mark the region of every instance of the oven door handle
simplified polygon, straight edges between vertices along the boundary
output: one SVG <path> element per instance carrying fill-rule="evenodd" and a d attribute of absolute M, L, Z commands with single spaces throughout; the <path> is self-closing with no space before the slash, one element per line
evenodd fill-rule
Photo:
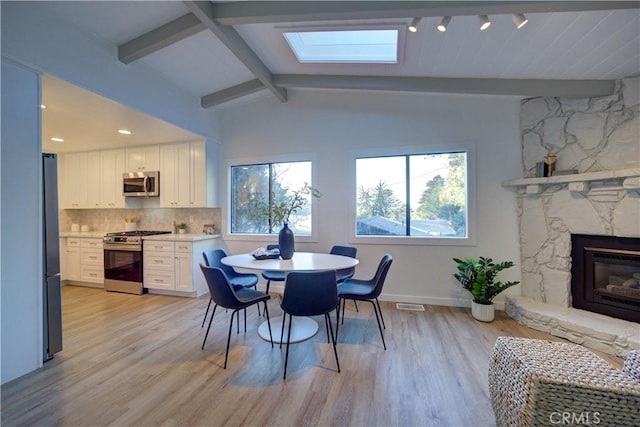
<path fill-rule="evenodd" d="M 113 244 L 107 244 L 103 245 L 103 250 L 106 251 L 123 251 L 138 252 L 142 251 L 142 250 L 141 246 L 137 245 L 129 245 L 121 244 L 123 245 Z"/>

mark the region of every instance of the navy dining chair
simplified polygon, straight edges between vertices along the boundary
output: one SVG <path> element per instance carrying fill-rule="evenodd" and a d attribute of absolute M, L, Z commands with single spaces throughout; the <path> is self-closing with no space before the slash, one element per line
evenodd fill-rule
<path fill-rule="evenodd" d="M 262 301 L 264 304 L 264 311 L 267 319 L 271 345 L 273 348 L 273 342 L 270 322 L 267 305 L 267 301 L 271 298 L 269 295 L 257 290 L 248 288 L 236 288 L 231 284 L 223 270 L 219 268 L 200 265 L 210 292 L 211 299 L 215 304 L 201 348 L 204 349 L 205 344 L 218 306 L 232 310 L 229 326 L 225 355 L 224 369 L 226 369 L 228 357 L 230 340 L 234 317 L 237 317 L 239 323 L 239 316 L 234 316 L 239 310 L 243 310 L 252 305 L 257 305 Z M 246 314 L 245 316 L 245 333 L 246 331 Z"/>
<path fill-rule="evenodd" d="M 203 256 L 206 267 L 207 266 L 220 268 L 226 275 L 231 284 L 236 290 L 244 288 L 253 288 L 255 289 L 259 279 L 256 273 L 242 273 L 238 272 L 232 267 L 225 265 L 220 260 L 228 255 L 222 248 L 203 251 Z M 205 326 L 204 325 L 213 299 L 210 297 L 203 321 L 201 327 Z M 258 311 L 260 313 L 259 308 Z"/>
<path fill-rule="evenodd" d="M 286 277 L 285 288 L 281 303 L 281 307 L 284 313 L 280 340 L 282 344 L 287 314 L 289 318 L 283 379 L 286 379 L 291 332 L 292 320 L 294 316 L 309 316 L 324 315 L 327 332 L 327 337 L 330 334 L 338 372 L 340 372 L 340 368 L 336 346 L 336 340 L 330 319 L 329 312 L 336 310 L 336 324 L 338 320 L 339 315 L 338 304 L 338 297 L 336 285 L 336 274 L 333 270 L 314 272 L 290 272 Z"/>
<path fill-rule="evenodd" d="M 389 254 L 385 254 L 382 258 L 377 268 L 375 275 L 370 279 L 349 278 L 337 287 L 338 294 L 342 308 L 342 323 L 344 323 L 344 316 L 345 300 L 362 301 L 366 301 L 372 304 L 377 321 L 384 348 L 386 351 L 386 345 L 382 328 L 386 329 L 378 298 L 381 293 L 388 271 L 394 258 Z"/>

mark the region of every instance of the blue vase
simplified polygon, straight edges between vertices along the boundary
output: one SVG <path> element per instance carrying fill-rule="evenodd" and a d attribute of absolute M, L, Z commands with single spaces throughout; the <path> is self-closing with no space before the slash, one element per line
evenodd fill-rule
<path fill-rule="evenodd" d="M 288 224 L 284 223 L 283 227 L 279 233 L 279 245 L 280 255 L 282 259 L 286 260 L 291 259 L 294 253 L 294 234 L 292 230 L 288 228 Z"/>

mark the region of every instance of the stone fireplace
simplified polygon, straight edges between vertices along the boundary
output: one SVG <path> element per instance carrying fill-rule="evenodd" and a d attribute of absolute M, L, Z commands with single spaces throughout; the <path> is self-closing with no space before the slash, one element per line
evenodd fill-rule
<path fill-rule="evenodd" d="M 572 234 L 571 239 L 572 244 L 571 257 L 572 262 L 571 271 L 571 285 L 572 307 L 606 315 L 616 318 L 640 323 L 640 238 L 623 238 L 619 237 Z"/>
<path fill-rule="evenodd" d="M 529 326 L 611 354 L 626 355 L 632 348 L 640 349 L 640 324 L 576 308 L 572 300 L 572 235 L 592 235 L 616 238 L 640 238 L 640 107 L 639 78 L 618 81 L 612 96 L 584 99 L 552 98 L 535 98 L 521 101 L 521 119 L 523 178 L 505 182 L 504 186 L 515 190 L 518 199 L 521 257 L 521 296 L 508 298 L 504 309 L 515 319 Z M 548 154 L 557 155 L 556 174 L 547 178 L 535 177 L 537 164 Z"/>

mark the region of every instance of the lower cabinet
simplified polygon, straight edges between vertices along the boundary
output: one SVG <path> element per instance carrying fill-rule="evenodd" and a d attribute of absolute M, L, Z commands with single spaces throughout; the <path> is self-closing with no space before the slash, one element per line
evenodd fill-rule
<path fill-rule="evenodd" d="M 150 239 L 143 240 L 143 255 L 144 287 L 149 289 L 153 294 L 153 291 L 168 291 L 172 294 L 197 297 L 208 292 L 207 285 L 199 266 L 202 260 L 202 251 L 217 248 L 216 239 L 210 239 L 199 241 L 178 241 L 154 240 Z"/>
<path fill-rule="evenodd" d="M 61 272 L 62 280 L 74 282 L 82 282 L 103 285 L 104 281 L 104 264 L 102 244 L 102 238 L 97 238 L 69 237 L 65 239 L 61 239 Z"/>

